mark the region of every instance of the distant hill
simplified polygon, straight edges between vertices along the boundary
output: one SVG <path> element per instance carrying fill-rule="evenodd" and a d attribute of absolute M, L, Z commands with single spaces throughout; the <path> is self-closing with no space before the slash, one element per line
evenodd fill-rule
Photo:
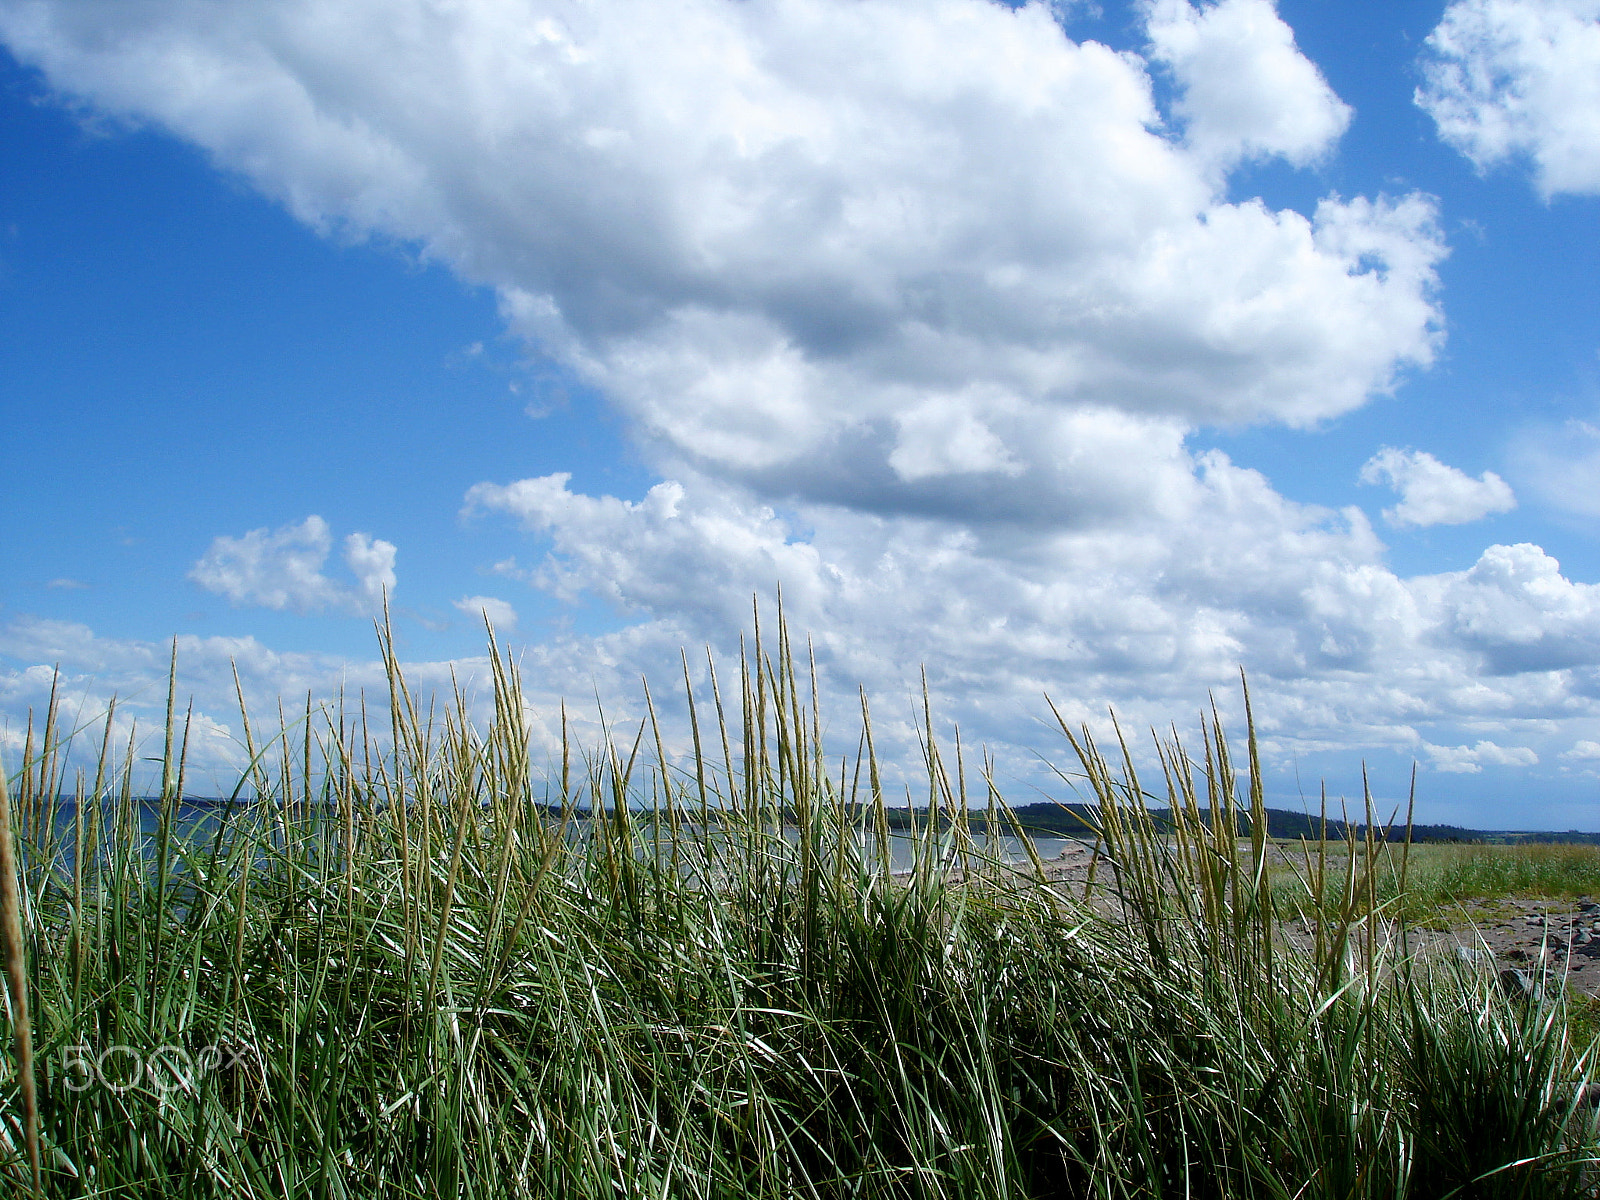
<path fill-rule="evenodd" d="M 1560 832 L 1532 832 L 1479 830 L 1444 824 L 1414 824 L 1411 831 L 1412 842 L 1512 843 L 1573 843 L 1600 844 L 1600 833 L 1574 831 Z M 1098 818 L 1097 805 L 1038 802 L 1012 808 L 1017 821 L 1030 833 L 1072 837 L 1091 837 Z M 1321 816 L 1288 810 L 1267 808 L 1268 837 L 1315 840 L 1324 834 Z M 1358 838 L 1366 838 L 1366 825 L 1328 817 L 1325 836 L 1344 841 L 1353 831 Z M 1404 842 L 1407 833 L 1405 824 L 1375 826 L 1374 837 L 1394 842 Z M 909 825 L 911 819 L 906 809 L 890 809 L 890 825 L 901 829 Z M 981 811 L 973 811 L 968 821 L 976 831 L 985 828 L 987 818 Z M 1250 835 L 1249 814 L 1240 814 L 1238 836 Z M 1167 809 L 1151 810 L 1158 825 L 1165 823 Z M 928 809 L 916 811 L 918 825 L 928 820 Z M 1202 809 L 1203 820 L 1209 814 Z"/>
<path fill-rule="evenodd" d="M 1600 833 L 1573 830 L 1561 832 L 1539 831 L 1481 830 L 1443 824 L 1415 824 L 1411 832 L 1412 842 L 1451 842 L 1493 844 L 1530 843 L 1600 844 Z M 1010 809 L 1023 828 L 1035 835 L 1063 837 L 1093 838 L 1099 808 L 1088 804 L 1061 804 L 1045 801 L 1016 806 Z M 1324 832 L 1320 816 L 1289 810 L 1267 808 L 1268 837 L 1315 840 Z M 930 819 L 928 808 L 889 807 L 886 812 L 890 828 L 907 829 L 914 819 L 919 829 Z M 1366 837 L 1366 825 L 1329 817 L 1326 823 L 1326 837 L 1343 841 L 1353 829 L 1357 837 Z M 1375 826 L 1375 837 L 1393 842 L 1404 842 L 1407 833 L 1404 823 Z M 186 796 L 183 804 L 195 807 L 227 807 L 228 801 Z M 970 810 L 968 823 L 975 832 L 983 831 L 988 820 L 983 809 Z M 1239 817 L 1238 836 L 1248 836 L 1251 830 L 1247 812 Z M 1167 809 L 1158 808 L 1150 810 L 1158 825 L 1165 824 Z M 561 813 L 559 806 L 543 805 L 537 806 L 554 817 Z M 153 797 L 139 801 L 148 806 L 157 806 L 160 800 Z M 1002 822 L 1001 833 L 1012 832 L 1009 823 Z M 574 809 L 575 815 L 587 815 L 587 808 Z"/>

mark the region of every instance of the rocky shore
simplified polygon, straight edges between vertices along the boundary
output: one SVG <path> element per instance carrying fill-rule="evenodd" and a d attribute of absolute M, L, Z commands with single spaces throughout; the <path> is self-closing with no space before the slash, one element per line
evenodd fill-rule
<path fill-rule="evenodd" d="M 1573 900 L 1542 902 L 1525 898 L 1472 900 L 1440 912 L 1436 920 L 1407 929 L 1408 946 L 1413 953 L 1450 954 L 1494 969 L 1507 989 L 1530 994 L 1557 984 L 1600 1000 L 1600 901 L 1588 896 Z M 1086 845 L 1074 845 L 1044 864 L 1049 883 L 1081 894 L 1089 879 L 1093 851 Z M 1285 936 L 1290 942 L 1307 948 L 1315 942 L 1315 926 L 1305 921 L 1285 922 Z M 1096 884 L 1112 882 L 1111 867 L 1103 859 L 1096 869 Z"/>

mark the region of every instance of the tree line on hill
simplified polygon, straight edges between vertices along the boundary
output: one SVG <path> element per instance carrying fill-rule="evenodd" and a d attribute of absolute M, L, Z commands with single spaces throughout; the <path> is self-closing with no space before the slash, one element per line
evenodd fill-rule
<path fill-rule="evenodd" d="M 1098 805 L 1044 801 L 1012 807 L 1011 812 L 1017 823 L 1032 836 L 1093 838 L 1099 822 Z M 1487 831 L 1446 824 L 1412 824 L 1409 838 L 1416 843 L 1482 843 L 1523 842 L 1600 844 L 1600 833 Z M 1266 811 L 1269 838 L 1345 840 L 1352 836 L 1364 840 L 1368 834 L 1365 823 L 1329 816 L 1268 807 Z M 890 828 L 924 827 L 930 818 L 929 809 L 890 808 L 887 813 Z M 1403 822 L 1373 826 L 1374 839 L 1398 843 L 1407 840 L 1407 825 Z M 966 821 L 975 834 L 987 831 L 988 813 L 974 809 Z M 1250 814 L 1243 810 L 1237 814 L 1237 835 L 1245 838 L 1252 833 Z M 1167 809 L 1153 808 L 1149 812 L 1158 829 L 1170 828 Z M 1003 834 L 1013 832 L 1010 822 L 1001 817 L 996 831 Z M 1209 824 L 1209 810 L 1202 810 L 1202 820 Z M 941 824 L 948 823 L 948 816 L 939 813 Z"/>
<path fill-rule="evenodd" d="M 1034 837 L 1094 838 L 1099 821 L 1098 805 L 1044 801 L 1010 807 L 1011 817 L 999 816 L 996 823 L 1000 835 L 1014 834 L 1017 825 Z M 1414 823 L 1409 829 L 1410 840 L 1415 843 L 1529 844 L 1533 843 L 1600 844 L 1600 833 L 1577 831 L 1539 831 L 1479 830 L 1454 825 Z M 1337 817 L 1268 807 L 1266 813 L 1270 839 L 1346 840 L 1352 836 L 1363 841 L 1367 835 L 1366 824 Z M 946 809 L 933 814 L 925 807 L 886 807 L 887 826 L 896 831 L 925 828 L 931 818 L 948 827 L 951 817 Z M 1408 832 L 1405 822 L 1375 825 L 1373 839 L 1395 843 L 1405 842 Z M 591 814 L 589 808 L 542 804 L 535 806 L 557 821 L 565 816 L 587 819 Z M 985 809 L 971 809 L 967 815 L 967 827 L 975 834 L 987 833 L 988 815 Z M 187 795 L 181 803 L 198 808 L 232 807 L 228 801 Z M 1148 811 L 1158 830 L 1171 829 L 1167 809 L 1151 807 Z M 1249 811 L 1237 812 L 1237 835 L 1246 838 L 1252 833 Z M 851 816 L 868 827 L 877 819 L 863 805 Z M 651 820 L 650 809 L 633 809 L 634 820 Z M 159 798 L 151 797 L 139 801 L 150 808 L 159 805 Z M 1209 825 L 1209 810 L 1201 809 L 1202 820 Z"/>

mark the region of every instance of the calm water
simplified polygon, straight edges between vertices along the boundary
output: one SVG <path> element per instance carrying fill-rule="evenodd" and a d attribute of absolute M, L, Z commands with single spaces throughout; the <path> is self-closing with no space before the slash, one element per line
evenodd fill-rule
<path fill-rule="evenodd" d="M 181 803 L 174 808 L 172 832 L 174 837 L 186 840 L 215 837 L 223 822 L 253 824 L 264 816 L 274 815 L 242 804 L 232 808 L 212 803 Z M 1014 836 L 1001 836 L 991 840 L 983 836 L 974 836 L 974 842 L 978 849 L 1012 863 L 1027 862 L 1028 854 L 1024 840 Z M 892 832 L 890 836 L 890 863 L 893 871 L 910 870 L 914 860 L 913 843 L 908 836 Z M 141 834 L 147 838 L 155 838 L 159 831 L 160 815 L 159 804 L 141 801 L 139 808 Z M 1054 858 L 1076 842 L 1065 838 L 1040 837 L 1032 839 L 1035 852 L 1045 861 Z M 70 844 L 75 813 L 73 804 L 64 801 L 58 811 L 58 827 L 66 843 Z M 581 820 L 572 822 L 568 835 L 579 841 L 586 836 L 591 823 Z M 679 827 L 691 839 L 704 835 L 700 826 L 686 823 Z M 858 844 L 868 850 L 875 839 L 874 835 L 863 833 Z M 798 828 L 786 827 L 783 833 L 790 842 L 798 841 Z M 335 817 L 331 830 L 336 836 L 340 825 Z M 114 814 L 108 807 L 104 818 L 109 822 Z"/>

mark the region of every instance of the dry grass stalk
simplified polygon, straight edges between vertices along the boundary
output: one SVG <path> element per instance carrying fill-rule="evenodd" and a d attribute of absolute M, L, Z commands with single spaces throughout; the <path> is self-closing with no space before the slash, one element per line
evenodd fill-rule
<path fill-rule="evenodd" d="M 20 901 L 19 876 L 9 790 L 4 771 L 0 769 L 0 930 L 10 996 L 18 1083 L 31 1176 L 32 1192 L 43 1197 L 38 1104 L 28 1003 L 28 982 Z"/>

